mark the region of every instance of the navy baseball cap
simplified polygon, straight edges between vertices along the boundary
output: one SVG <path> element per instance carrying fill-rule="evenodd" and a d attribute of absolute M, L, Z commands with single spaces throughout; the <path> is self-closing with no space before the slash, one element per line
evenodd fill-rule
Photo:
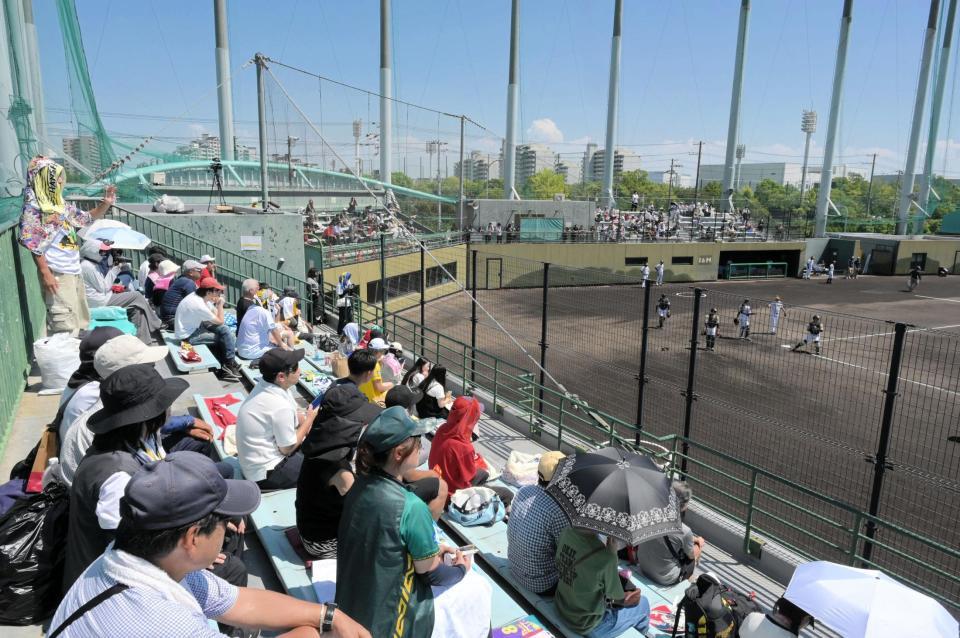
<path fill-rule="evenodd" d="M 368 444 L 375 452 L 384 452 L 398 445 L 407 439 L 415 436 L 419 436 L 428 433 L 429 429 L 422 421 L 414 421 L 404 407 L 398 405 L 386 409 L 369 425 L 361 437 L 359 442 Z"/>
<path fill-rule="evenodd" d="M 160 530 L 177 528 L 199 520 L 212 513 L 231 518 L 245 516 L 256 509 L 260 501 L 260 489 L 253 481 L 224 479 L 214 462 L 206 456 L 195 452 L 183 451 L 169 454 L 164 459 L 147 464 L 135 473 L 127 484 L 120 505 L 121 516 L 139 530 Z"/>

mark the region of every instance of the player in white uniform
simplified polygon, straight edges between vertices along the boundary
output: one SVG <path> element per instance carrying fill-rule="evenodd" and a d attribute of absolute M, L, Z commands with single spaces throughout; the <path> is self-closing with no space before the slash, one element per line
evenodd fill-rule
<path fill-rule="evenodd" d="M 740 338 L 746 340 L 751 340 L 749 336 L 750 332 L 750 318 L 752 314 L 752 310 L 749 304 L 749 300 L 745 299 L 741 305 L 738 312 L 738 322 L 740 330 L 739 335 Z"/>
<path fill-rule="evenodd" d="M 656 272 L 656 286 L 662 286 L 664 281 L 664 263 L 661 259 L 655 268 Z"/>
<path fill-rule="evenodd" d="M 649 265 L 644 264 L 641 271 L 642 279 L 642 288 L 645 288 L 647 286 L 649 277 L 650 271 Z"/>
<path fill-rule="evenodd" d="M 720 321 L 719 320 L 718 309 L 714 307 L 710 311 L 705 322 L 706 346 L 706 350 L 710 351 L 714 351 Z"/>
<path fill-rule="evenodd" d="M 831 262 L 828 267 L 827 272 L 827 278 L 826 283 L 832 285 L 835 272 L 834 262 Z"/>
<path fill-rule="evenodd" d="M 785 317 L 786 313 L 780 296 L 776 296 L 774 301 L 769 304 L 770 312 L 770 335 L 776 335 L 778 324 L 781 316 Z"/>
<path fill-rule="evenodd" d="M 805 279 L 811 279 L 814 267 L 814 261 L 813 257 L 810 257 L 807 262 L 804 270 L 803 277 Z"/>
<path fill-rule="evenodd" d="M 823 328 L 819 315 L 814 315 L 807 328 L 807 333 L 804 337 L 804 339 L 792 348 L 793 353 L 797 351 L 801 348 L 814 343 L 815 354 L 820 355 L 821 351 L 821 339 Z"/>

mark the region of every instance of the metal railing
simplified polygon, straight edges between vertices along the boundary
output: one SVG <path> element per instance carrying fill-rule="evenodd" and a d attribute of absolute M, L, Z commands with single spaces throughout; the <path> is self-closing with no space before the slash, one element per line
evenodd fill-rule
<path fill-rule="evenodd" d="M 324 268 L 338 267 L 378 259 L 380 255 L 380 243 L 378 239 L 371 242 L 326 245 L 322 243 L 307 245 L 318 251 L 322 251 L 322 264 Z M 448 232 L 419 235 L 418 238 L 425 244 L 428 249 L 434 249 L 461 244 L 465 242 L 465 237 L 459 233 Z M 391 238 L 385 240 L 385 256 L 390 257 L 411 253 L 419 250 L 419 245 L 406 238 Z"/>
<path fill-rule="evenodd" d="M 699 501 L 743 526 L 742 545 L 746 554 L 756 542 L 772 541 L 806 558 L 880 569 L 940 601 L 955 611 L 960 611 L 960 568 L 960 551 L 797 482 L 681 434 L 655 435 L 590 405 L 578 397 L 539 383 L 534 373 L 393 312 L 382 318 L 380 307 L 354 298 L 356 320 L 362 325 L 375 322 L 416 354 L 446 367 L 451 374 L 460 378 L 465 392 L 484 391 L 492 397 L 494 415 L 508 408 L 527 422 L 530 435 L 549 446 L 589 449 L 607 445 L 627 446 L 651 454 L 667 464 L 670 472 L 696 485 Z"/>

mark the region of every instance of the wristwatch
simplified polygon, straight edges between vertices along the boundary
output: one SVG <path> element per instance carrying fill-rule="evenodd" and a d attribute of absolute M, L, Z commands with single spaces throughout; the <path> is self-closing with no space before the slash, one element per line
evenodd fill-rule
<path fill-rule="evenodd" d="M 321 625 L 321 633 L 331 632 L 332 630 L 333 621 L 335 612 L 338 608 L 337 603 L 329 602 L 325 604 L 325 613 Z"/>

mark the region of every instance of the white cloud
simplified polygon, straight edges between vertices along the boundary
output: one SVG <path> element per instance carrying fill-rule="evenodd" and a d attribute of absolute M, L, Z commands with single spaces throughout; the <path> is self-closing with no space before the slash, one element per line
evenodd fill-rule
<path fill-rule="evenodd" d="M 564 137 L 562 132 L 551 118 L 541 118 L 535 119 L 527 130 L 526 135 L 528 139 L 534 142 L 549 143 L 559 143 L 563 142 Z"/>

